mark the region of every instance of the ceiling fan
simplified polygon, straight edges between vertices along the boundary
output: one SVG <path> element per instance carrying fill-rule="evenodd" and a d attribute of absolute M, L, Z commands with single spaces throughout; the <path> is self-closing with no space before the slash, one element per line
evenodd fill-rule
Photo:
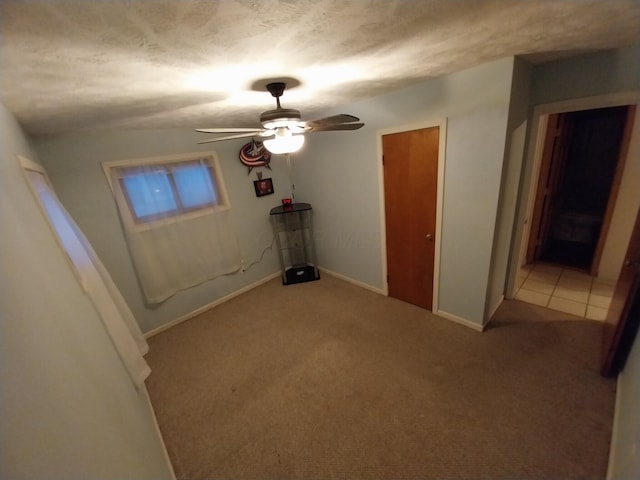
<path fill-rule="evenodd" d="M 356 130 L 364 126 L 357 117 L 345 114 L 340 114 L 311 121 L 302 121 L 300 111 L 281 107 L 280 99 L 287 85 L 283 82 L 273 82 L 266 85 L 267 89 L 276 100 L 276 108 L 262 113 L 259 118 L 263 127 L 251 128 L 220 128 L 196 129 L 196 131 L 206 133 L 223 133 L 230 134 L 198 142 L 202 144 L 240 138 L 253 137 L 262 142 L 267 149 L 273 154 L 286 153 L 291 153 L 299 150 L 303 146 L 305 133 L 323 131 Z"/>

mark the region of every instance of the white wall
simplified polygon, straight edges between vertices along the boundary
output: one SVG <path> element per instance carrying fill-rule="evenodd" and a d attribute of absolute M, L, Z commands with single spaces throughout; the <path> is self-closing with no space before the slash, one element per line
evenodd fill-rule
<path fill-rule="evenodd" d="M 146 332 L 162 326 L 241 288 L 278 271 L 279 267 L 275 248 L 267 250 L 262 261 L 247 271 L 218 278 L 181 292 L 157 306 L 149 307 L 145 305 L 130 258 L 114 201 L 101 166 L 102 161 L 169 155 L 173 154 L 215 150 L 218 154 L 220 165 L 226 185 L 243 255 L 247 265 L 259 259 L 262 252 L 271 244 L 273 237 L 269 214 L 271 208 L 280 204 L 280 199 L 291 194 L 284 156 L 272 156 L 271 169 L 256 169 L 248 176 L 248 170 L 238 159 L 239 148 L 248 141 L 241 140 L 202 145 L 196 143 L 209 137 L 189 129 L 167 129 L 163 130 L 138 130 L 119 132 L 82 133 L 56 136 L 39 137 L 34 140 L 35 147 L 62 202 L 89 239 L 127 301 L 142 329 Z M 273 177 L 275 194 L 257 198 L 253 186 L 257 171 L 263 171 L 264 178 Z"/>
<path fill-rule="evenodd" d="M 146 397 L 136 391 L 93 305 L 81 289 L 64 255 L 28 187 L 18 166 L 16 153 L 37 160 L 26 138 L 11 114 L 0 105 L 0 392 L 0 477 L 10 479 L 90 479 L 155 479 L 172 478 Z"/>
<path fill-rule="evenodd" d="M 294 170 L 298 198 L 314 205 L 318 258 L 321 266 L 382 290 L 380 198 L 376 144 L 376 131 L 408 124 L 447 118 L 447 133 L 439 306 L 441 311 L 481 326 L 483 322 L 506 141 L 507 121 L 514 58 L 508 58 L 442 77 L 383 96 L 342 106 L 340 110 L 325 113 L 351 113 L 361 118 L 367 126 L 355 132 L 329 132 L 310 135 L 304 152 L 295 159 Z"/>

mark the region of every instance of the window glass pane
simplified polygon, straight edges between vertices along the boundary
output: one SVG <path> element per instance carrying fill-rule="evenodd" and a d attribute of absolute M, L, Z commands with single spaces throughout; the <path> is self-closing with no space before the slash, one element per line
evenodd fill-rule
<path fill-rule="evenodd" d="M 202 163 L 192 163 L 190 164 L 178 166 L 173 169 L 173 176 L 180 199 L 184 208 L 194 208 L 208 205 L 217 204 L 217 193 L 211 179 L 208 166 Z"/>
<path fill-rule="evenodd" d="M 156 215 L 166 214 L 176 210 L 177 206 L 167 173 L 163 171 L 152 171 L 128 175 L 123 178 L 123 182 L 136 217 L 139 218 Z"/>

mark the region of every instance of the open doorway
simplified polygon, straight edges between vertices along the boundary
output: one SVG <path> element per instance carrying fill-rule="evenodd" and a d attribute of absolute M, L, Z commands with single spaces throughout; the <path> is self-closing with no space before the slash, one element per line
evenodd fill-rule
<path fill-rule="evenodd" d="M 505 296 L 594 320 L 605 321 L 614 289 L 625 261 L 625 255 L 640 203 L 640 190 L 636 187 L 640 181 L 640 141 L 640 111 L 636 108 L 640 100 L 640 92 L 626 94 L 592 97 L 536 106 L 533 111 L 532 126 L 527 163 L 524 168 L 523 187 L 518 215 L 519 221 L 514 234 L 514 247 L 511 254 L 511 263 Z M 574 233 L 587 238 L 586 233 L 597 239 L 591 265 L 581 268 L 554 260 L 550 261 L 531 256 L 530 240 L 540 238 L 540 232 L 532 233 L 535 228 L 551 228 L 551 221 L 545 226 L 541 225 L 540 201 L 546 194 L 547 183 L 541 179 L 546 171 L 551 176 L 550 167 L 543 168 L 543 164 L 552 160 L 543 156 L 543 152 L 553 151 L 548 145 L 556 143 L 555 127 L 565 113 L 604 110 L 612 107 L 622 107 L 627 113 L 623 128 L 621 145 L 602 222 L 597 233 L 589 230 Z M 538 209 L 534 216 L 536 205 Z"/>
<path fill-rule="evenodd" d="M 526 257 L 528 264 L 543 262 L 584 271 L 596 277 L 601 255 L 622 174 L 626 154 L 625 150 L 633 120 L 634 106 L 611 107 L 551 114 L 548 119 Z"/>

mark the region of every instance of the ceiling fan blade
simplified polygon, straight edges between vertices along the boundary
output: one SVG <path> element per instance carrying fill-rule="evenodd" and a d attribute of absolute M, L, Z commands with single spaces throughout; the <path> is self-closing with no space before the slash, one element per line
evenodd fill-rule
<path fill-rule="evenodd" d="M 251 132 L 260 132 L 264 129 L 259 127 L 253 128 L 238 128 L 232 127 L 230 128 L 220 128 L 200 129 L 196 129 L 197 132 L 208 133 L 230 133 Z"/>
<path fill-rule="evenodd" d="M 234 139 L 252 137 L 256 136 L 260 136 L 261 131 L 257 131 L 253 131 L 234 135 L 223 136 L 210 139 L 198 142 L 198 144 L 203 144 L 221 141 Z"/>
<path fill-rule="evenodd" d="M 344 123 L 346 124 L 328 125 L 322 125 L 312 126 L 306 130 L 307 132 L 330 131 L 351 130 L 355 130 L 359 129 L 364 126 L 364 123 Z"/>
<path fill-rule="evenodd" d="M 308 127 L 331 125 L 343 124 L 346 123 L 359 122 L 359 118 L 351 115 L 345 114 L 336 115 L 319 119 L 305 122 Z"/>

